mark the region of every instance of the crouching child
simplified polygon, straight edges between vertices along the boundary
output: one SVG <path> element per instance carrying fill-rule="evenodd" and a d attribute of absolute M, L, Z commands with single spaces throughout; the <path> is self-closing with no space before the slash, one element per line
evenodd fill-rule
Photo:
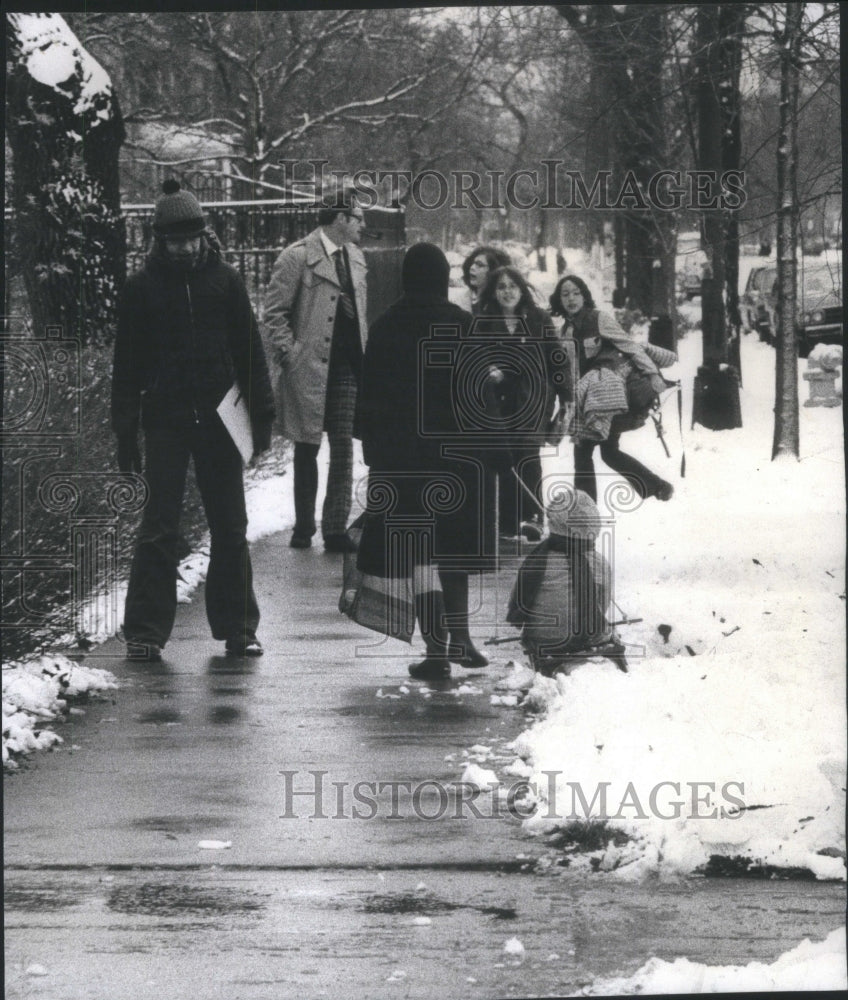
<path fill-rule="evenodd" d="M 607 656 L 622 670 L 627 671 L 622 646 L 606 617 L 611 603 L 612 584 L 610 562 L 595 548 L 602 522 L 596 504 L 585 492 L 578 490 L 567 504 L 548 506 L 549 537 L 534 548 L 522 562 L 510 597 L 507 619 L 510 624 L 521 629 L 521 643 L 535 670 L 548 674 L 567 673 L 590 656 Z"/>

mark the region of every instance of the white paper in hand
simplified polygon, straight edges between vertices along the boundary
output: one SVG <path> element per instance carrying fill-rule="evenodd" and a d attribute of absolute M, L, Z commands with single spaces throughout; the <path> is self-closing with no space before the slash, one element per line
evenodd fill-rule
<path fill-rule="evenodd" d="M 246 403 L 236 383 L 234 384 L 218 406 L 217 411 L 240 453 L 245 464 L 249 463 L 253 454 L 253 442 L 251 425 Z"/>

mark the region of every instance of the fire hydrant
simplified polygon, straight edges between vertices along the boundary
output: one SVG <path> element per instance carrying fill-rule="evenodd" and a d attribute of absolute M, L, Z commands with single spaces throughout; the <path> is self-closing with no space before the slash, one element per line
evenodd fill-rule
<path fill-rule="evenodd" d="M 818 406 L 831 407 L 841 405 L 841 394 L 836 393 L 836 381 L 839 376 L 839 369 L 842 364 L 842 348 L 837 345 L 818 344 L 811 352 L 807 360 L 808 370 L 803 373 L 803 378 L 809 383 L 810 397 L 803 405 L 807 407 Z"/>

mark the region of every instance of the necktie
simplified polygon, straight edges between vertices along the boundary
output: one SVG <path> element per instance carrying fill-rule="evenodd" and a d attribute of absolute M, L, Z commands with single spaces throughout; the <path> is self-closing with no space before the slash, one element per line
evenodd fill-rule
<path fill-rule="evenodd" d="M 341 287 L 340 300 L 340 304 L 345 314 L 349 318 L 355 318 L 355 307 L 351 292 L 351 285 L 350 278 L 342 249 L 338 248 L 333 253 L 334 261 L 336 270 L 337 278 Z"/>

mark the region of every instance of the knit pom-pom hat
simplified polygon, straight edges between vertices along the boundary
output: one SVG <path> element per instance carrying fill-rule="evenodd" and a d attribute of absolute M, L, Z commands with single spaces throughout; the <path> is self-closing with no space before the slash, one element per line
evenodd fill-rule
<path fill-rule="evenodd" d="M 156 202 L 153 226 L 155 233 L 162 237 L 194 237 L 202 234 L 206 226 L 204 214 L 196 197 L 188 191 L 182 190 L 178 181 L 171 179 L 164 182 L 162 186 L 163 195 Z"/>
<path fill-rule="evenodd" d="M 550 533 L 562 536 L 587 540 L 593 540 L 599 537 L 601 525 L 600 513 L 595 503 L 588 494 L 580 489 L 558 498 L 548 505 L 547 514 Z"/>

